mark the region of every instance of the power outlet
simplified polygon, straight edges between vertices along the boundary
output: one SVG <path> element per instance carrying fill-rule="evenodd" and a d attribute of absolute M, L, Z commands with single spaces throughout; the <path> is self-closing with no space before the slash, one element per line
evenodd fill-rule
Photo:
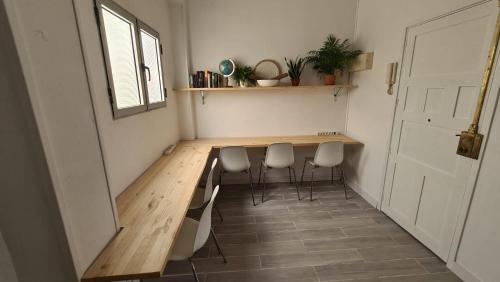
<path fill-rule="evenodd" d="M 318 132 L 318 136 L 329 136 L 335 135 L 339 134 L 335 131 L 327 131 L 325 132 Z"/>

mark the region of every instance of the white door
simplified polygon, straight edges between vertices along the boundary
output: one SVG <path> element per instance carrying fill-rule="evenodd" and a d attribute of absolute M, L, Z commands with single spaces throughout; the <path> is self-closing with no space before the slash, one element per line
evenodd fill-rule
<path fill-rule="evenodd" d="M 497 12 L 496 1 L 491 1 L 414 26 L 407 28 L 399 86 L 398 96 L 385 183 L 382 210 L 445 261 L 447 260 L 457 219 L 458 212 L 468 178 L 473 160 L 456 155 L 458 140 L 457 133 L 468 128 L 473 115 L 488 51 L 492 36 Z"/>

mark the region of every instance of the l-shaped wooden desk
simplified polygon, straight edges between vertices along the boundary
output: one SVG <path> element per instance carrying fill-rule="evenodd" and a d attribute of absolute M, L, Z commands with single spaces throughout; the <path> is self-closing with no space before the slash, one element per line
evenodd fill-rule
<path fill-rule="evenodd" d="M 347 144 L 362 144 L 344 135 L 333 135 L 331 136 L 298 136 L 276 137 L 223 138 L 199 139 L 188 141 L 180 141 L 174 150 L 169 155 L 163 156 L 149 168 L 117 198 L 116 202 L 121 230 L 108 244 L 83 275 L 81 281 L 114 281 L 160 277 L 167 264 L 171 250 L 192 198 L 212 149 L 232 145 L 240 145 L 248 147 L 265 147 L 272 143 L 283 142 L 289 142 L 296 146 L 310 146 L 329 141 L 341 141 Z"/>

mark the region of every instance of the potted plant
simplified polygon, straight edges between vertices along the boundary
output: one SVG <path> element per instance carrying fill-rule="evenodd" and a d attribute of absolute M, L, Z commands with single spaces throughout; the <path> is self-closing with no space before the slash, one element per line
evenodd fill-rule
<path fill-rule="evenodd" d="M 332 35 L 329 35 L 319 50 L 315 50 L 308 52 L 309 56 L 306 59 L 307 63 L 311 64 L 313 68 L 319 73 L 323 75 L 325 85 L 335 85 L 335 71 L 339 70 L 342 71 L 346 69 L 353 59 L 357 57 L 362 52 L 359 50 L 352 50 L 351 45 L 348 39 L 341 40 Z"/>
<path fill-rule="evenodd" d="M 234 72 L 233 77 L 237 84 L 241 87 L 246 87 L 249 80 L 253 72 L 252 68 L 249 66 L 241 65 L 237 64 L 235 69 Z"/>
<path fill-rule="evenodd" d="M 305 66 L 305 64 L 304 59 L 298 56 L 297 56 L 295 60 L 291 59 L 287 59 L 285 56 L 285 61 L 288 68 L 288 76 L 289 74 L 291 80 L 292 86 L 298 86 L 300 83 L 300 77 Z"/>

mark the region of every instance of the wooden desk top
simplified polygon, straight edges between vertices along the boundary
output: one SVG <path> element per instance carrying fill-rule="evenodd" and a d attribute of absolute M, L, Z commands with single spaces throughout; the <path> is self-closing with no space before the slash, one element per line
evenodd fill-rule
<path fill-rule="evenodd" d="M 222 138 L 199 139 L 187 141 L 181 141 L 170 155 L 162 156 L 122 193 L 117 198 L 116 202 L 120 224 L 123 228 L 109 243 L 83 275 L 82 281 L 112 281 L 160 277 L 166 265 L 179 228 L 183 221 L 193 195 L 204 169 L 212 149 L 230 145 L 240 145 L 250 147 L 264 147 L 272 143 L 281 142 L 290 142 L 297 146 L 311 146 L 327 141 L 341 141 L 347 144 L 362 144 L 344 135 L 334 135 L 332 136 L 301 136 L 277 137 Z"/>

